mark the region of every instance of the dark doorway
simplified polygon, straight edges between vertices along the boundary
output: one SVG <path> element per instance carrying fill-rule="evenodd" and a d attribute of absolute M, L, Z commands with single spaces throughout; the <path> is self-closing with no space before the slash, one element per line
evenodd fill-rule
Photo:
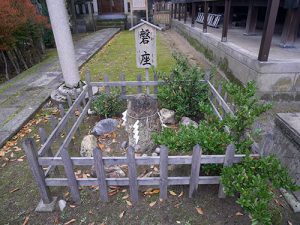
<path fill-rule="evenodd" d="M 123 6 L 124 8 L 124 5 L 123 0 L 100 0 L 100 5 L 99 3 L 100 9 L 99 11 L 103 14 L 108 13 L 123 13 L 124 11 Z"/>

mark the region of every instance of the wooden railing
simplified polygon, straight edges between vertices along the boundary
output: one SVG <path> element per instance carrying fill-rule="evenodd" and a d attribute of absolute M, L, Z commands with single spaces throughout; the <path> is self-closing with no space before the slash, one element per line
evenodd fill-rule
<path fill-rule="evenodd" d="M 70 157 L 69 153 L 69 149 L 73 147 L 73 138 L 79 130 L 79 126 L 83 121 L 91 105 L 92 99 L 92 87 L 104 87 L 106 93 L 110 92 L 112 87 L 120 87 L 122 96 L 127 97 L 133 93 L 127 93 L 127 87 L 137 87 L 136 92 L 141 93 L 152 85 L 154 96 L 157 92 L 157 88 L 161 82 L 154 74 L 154 81 L 142 81 L 140 76 L 137 77 L 137 81 L 125 81 L 125 77 L 121 76 L 119 81 L 110 82 L 106 75 L 103 82 L 91 82 L 89 74 L 87 72 L 86 81 L 86 86 L 81 88 L 81 92 L 73 102 L 69 96 L 67 97 L 69 108 L 66 113 L 62 105 L 59 105 L 60 114 L 62 118 L 59 121 L 53 118 L 50 120 L 54 128 L 49 137 L 43 128 L 39 128 L 42 145 L 38 151 L 33 139 L 29 138 L 24 141 L 23 148 L 26 153 L 29 164 L 39 189 L 42 200 L 45 204 L 50 203 L 52 199 L 49 186 L 69 186 L 73 202 L 80 202 L 79 186 L 87 186 L 98 185 L 100 192 L 100 199 L 104 201 L 108 201 L 108 186 L 129 186 L 130 192 L 130 198 L 133 203 L 138 200 L 138 186 L 149 185 L 159 186 L 160 190 L 160 198 L 167 199 L 167 187 L 173 185 L 189 185 L 189 196 L 192 197 L 196 190 L 199 184 L 220 184 L 219 197 L 225 197 L 219 176 L 199 176 L 201 165 L 206 164 L 223 164 L 223 166 L 230 166 L 234 163 L 240 163 L 246 155 L 235 154 L 235 148 L 233 144 L 224 149 L 225 155 L 202 155 L 201 146 L 197 145 L 194 147 L 192 156 L 169 156 L 167 147 L 161 146 L 160 156 L 135 157 L 134 150 L 132 147 L 128 147 L 126 157 L 103 157 L 101 149 L 97 148 L 93 150 L 93 157 Z M 224 99 L 211 83 L 207 75 L 206 79 L 200 82 L 208 82 L 210 97 L 210 102 L 219 118 L 222 119 L 222 115 L 227 113 L 234 114 Z M 110 165 L 127 165 L 128 169 L 128 178 L 107 178 L 105 173 L 104 166 Z M 160 171 L 160 177 L 150 177 L 142 178 L 138 177 L 136 167 L 140 165 L 159 165 Z M 190 177 L 168 177 L 168 165 L 178 165 L 183 164 L 191 165 Z M 95 166 L 97 178 L 76 178 L 74 171 L 74 166 Z M 55 177 L 50 177 L 53 171 L 55 176 L 57 172 L 57 166 L 63 166 L 65 171 L 66 177 L 61 178 Z M 53 151 L 53 144 L 57 138 L 59 138 L 64 131 L 65 135 L 63 140 L 56 152 Z M 259 154 L 253 154 L 252 157 L 259 157 Z M 42 167 L 46 168 L 45 172 Z"/>

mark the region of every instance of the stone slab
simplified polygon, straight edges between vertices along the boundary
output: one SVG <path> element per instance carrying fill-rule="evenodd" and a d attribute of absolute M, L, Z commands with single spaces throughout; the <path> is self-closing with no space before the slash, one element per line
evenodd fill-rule
<path fill-rule="evenodd" d="M 16 107 L 11 107 L 7 108 L 1 108 L 0 121 L 0 125 L 1 127 L 1 123 L 2 125 L 7 119 L 8 118 L 18 111 L 18 108 Z"/>
<path fill-rule="evenodd" d="M 53 198 L 52 202 L 48 204 L 44 204 L 42 198 L 40 201 L 38 205 L 35 210 L 35 212 L 52 212 L 54 211 L 57 200 L 57 197 L 53 197 Z"/>
<path fill-rule="evenodd" d="M 283 133 L 293 142 L 299 146 L 299 152 L 300 150 L 300 113 L 277 113 L 275 120 L 275 124 L 282 129 Z"/>
<path fill-rule="evenodd" d="M 1 104 L 0 111 L 0 148 L 4 145 L 6 141 L 18 132 L 21 128 L 49 98 L 52 90 L 54 90 L 63 83 L 61 70 L 58 62 L 58 58 L 54 58 L 51 62 L 38 68 L 34 73 L 24 76 L 20 75 L 4 84 L 0 86 L 3 90 L 0 95 L 0 100 Z M 90 58 L 121 30 L 118 28 L 108 28 L 92 33 L 89 35 L 74 43 L 76 57 L 79 68 L 85 64 Z M 14 113 L 16 115 L 10 117 Z M 10 121 L 6 121 L 9 117 Z M 10 86 L 7 88 L 4 86 Z"/>

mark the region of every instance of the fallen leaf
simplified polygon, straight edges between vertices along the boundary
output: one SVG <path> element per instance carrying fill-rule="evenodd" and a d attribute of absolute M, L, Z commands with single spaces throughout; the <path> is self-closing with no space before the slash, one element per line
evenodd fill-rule
<path fill-rule="evenodd" d="M 75 208 L 77 206 L 75 205 L 70 204 L 70 206 L 69 204 L 70 208 Z"/>
<path fill-rule="evenodd" d="M 203 209 L 199 207 L 196 207 L 196 209 L 198 213 L 198 214 L 203 215 L 204 215 Z"/>
<path fill-rule="evenodd" d="M 17 188 L 16 188 L 12 190 L 9 192 L 11 193 L 15 192 L 21 189 Z"/>
<path fill-rule="evenodd" d="M 181 222 L 180 221 L 176 221 L 177 224 L 181 224 Z"/>
<path fill-rule="evenodd" d="M 29 216 L 27 216 L 24 221 L 22 225 L 27 225 L 29 221 Z"/>
<path fill-rule="evenodd" d="M 76 222 L 76 219 L 71 219 L 71 220 L 65 223 L 64 224 L 64 225 L 68 225 L 72 223 Z"/>
<path fill-rule="evenodd" d="M 18 158 L 17 161 L 22 162 L 25 160 L 21 158 Z"/>
<path fill-rule="evenodd" d="M 118 190 L 112 190 L 110 191 L 109 191 L 108 195 L 111 196 L 112 196 L 118 193 Z"/>
<path fill-rule="evenodd" d="M 182 203 L 179 203 L 173 206 L 176 208 L 178 208 L 181 204 Z"/>
<path fill-rule="evenodd" d="M 120 219 L 124 216 L 126 211 L 122 211 L 119 216 Z"/>
<path fill-rule="evenodd" d="M 123 195 L 122 199 L 126 199 L 130 196 L 128 194 L 124 196 Z"/>
<path fill-rule="evenodd" d="M 98 145 L 100 149 L 104 149 L 106 145 L 102 143 L 99 143 Z"/>
<path fill-rule="evenodd" d="M 244 215 L 240 212 L 238 212 L 234 215 L 238 216 L 242 216 Z"/>
<path fill-rule="evenodd" d="M 161 198 L 158 199 L 160 200 L 158 201 L 163 202 L 163 199 Z"/>
<path fill-rule="evenodd" d="M 152 202 L 148 205 L 151 207 L 153 207 L 156 203 L 156 201 Z"/>
<path fill-rule="evenodd" d="M 174 191 L 170 190 L 169 193 L 173 196 L 177 196 L 177 195 Z"/>
<path fill-rule="evenodd" d="M 184 193 L 183 192 L 182 190 L 181 192 L 178 196 L 178 197 L 182 197 Z"/>
<path fill-rule="evenodd" d="M 132 206 L 132 203 L 130 201 L 126 200 L 126 202 L 128 206 Z"/>
<path fill-rule="evenodd" d="M 280 206 L 284 207 L 283 203 L 279 201 L 276 199 L 274 199 L 275 203 Z"/>
<path fill-rule="evenodd" d="M 294 225 L 289 221 L 288 221 L 288 225 Z"/>
<path fill-rule="evenodd" d="M 121 191 L 122 193 L 127 192 L 127 189 L 124 189 Z"/>
<path fill-rule="evenodd" d="M 150 189 L 152 190 L 149 189 L 145 191 L 144 194 L 145 195 L 152 195 L 157 194 L 161 191 L 158 189 Z"/>

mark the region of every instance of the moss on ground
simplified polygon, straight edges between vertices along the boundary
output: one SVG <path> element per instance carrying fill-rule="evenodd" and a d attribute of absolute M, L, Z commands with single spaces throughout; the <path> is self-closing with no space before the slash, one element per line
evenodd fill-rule
<path fill-rule="evenodd" d="M 98 81 L 103 80 L 103 75 L 108 75 L 111 80 L 119 80 L 120 74 L 125 74 L 125 80 L 136 80 L 136 76 L 139 74 L 145 74 L 145 70 L 137 68 L 136 65 L 135 44 L 134 39 L 134 33 L 129 31 L 123 31 L 118 34 L 105 46 L 87 63 L 82 67 L 81 72 L 81 76 L 83 80 L 86 69 L 90 70 L 93 81 Z M 162 40 L 158 31 L 157 36 L 157 70 L 163 72 L 170 72 L 172 66 L 175 62 L 174 58 L 173 60 L 171 49 Z"/>

